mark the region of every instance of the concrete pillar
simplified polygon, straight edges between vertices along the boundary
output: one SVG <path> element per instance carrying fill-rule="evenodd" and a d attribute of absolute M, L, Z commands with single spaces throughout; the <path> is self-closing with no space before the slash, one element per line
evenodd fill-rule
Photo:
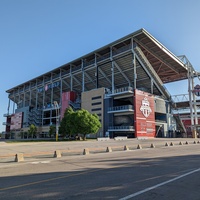
<path fill-rule="evenodd" d="M 19 153 L 15 155 L 15 162 L 19 162 L 24 161 L 24 158 L 23 153 Z"/>
<path fill-rule="evenodd" d="M 106 152 L 112 152 L 112 148 L 111 147 L 107 147 Z"/>
<path fill-rule="evenodd" d="M 87 148 L 86 147 L 83 151 L 83 155 L 89 155 L 89 149 Z"/>
<path fill-rule="evenodd" d="M 124 148 L 125 151 L 128 151 L 129 149 L 129 147 L 125 145 Z"/>
<path fill-rule="evenodd" d="M 61 157 L 61 153 L 60 150 L 56 150 L 54 153 L 54 158 L 58 158 Z"/>

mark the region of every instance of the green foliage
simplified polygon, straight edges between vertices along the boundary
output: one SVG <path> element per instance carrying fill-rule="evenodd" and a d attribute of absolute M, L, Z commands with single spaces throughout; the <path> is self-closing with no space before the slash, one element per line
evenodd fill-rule
<path fill-rule="evenodd" d="M 70 108 L 67 109 L 66 109 L 64 117 L 61 122 L 61 125 L 59 131 L 63 133 L 64 132 L 68 133 L 70 135 L 74 135 L 81 134 L 85 137 L 83 138 L 86 139 L 86 135 L 89 134 L 96 134 L 101 126 L 101 122 L 100 124 L 99 118 L 96 114 L 92 114 L 90 113 L 86 110 L 82 109 L 75 112 Z"/>
<path fill-rule="evenodd" d="M 52 125 L 51 125 L 49 129 L 49 134 L 50 138 L 54 135 L 56 134 L 56 127 Z"/>
<path fill-rule="evenodd" d="M 29 127 L 28 133 L 29 137 L 33 137 L 31 138 L 36 137 L 37 133 L 37 127 L 35 125 L 31 124 Z"/>
<path fill-rule="evenodd" d="M 61 121 L 59 129 L 59 134 L 63 136 L 64 138 L 66 135 L 70 135 L 72 134 L 71 131 L 71 127 L 73 123 L 72 120 L 72 113 L 74 113 L 73 109 L 70 107 L 68 107 L 65 111 L 63 119 Z"/>

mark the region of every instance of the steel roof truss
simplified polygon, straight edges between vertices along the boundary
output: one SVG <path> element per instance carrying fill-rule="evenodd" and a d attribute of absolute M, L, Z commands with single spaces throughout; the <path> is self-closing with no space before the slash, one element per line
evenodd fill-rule
<path fill-rule="evenodd" d="M 112 84 L 111 80 L 106 76 L 106 75 L 99 67 L 98 70 L 103 76 L 110 84 L 111 86 Z"/>
<path fill-rule="evenodd" d="M 166 96 L 163 92 L 161 88 L 162 87 L 159 87 L 157 83 L 156 83 L 154 79 L 146 68 L 142 61 L 140 59 L 136 53 L 135 55 L 138 61 L 148 75 L 152 80 L 153 78 L 153 82 L 157 88 L 163 96 Z"/>
<path fill-rule="evenodd" d="M 126 80 L 129 84 L 130 87 L 131 85 L 131 81 L 129 79 L 124 73 L 120 67 L 116 62 L 117 61 L 113 61 L 114 64 L 122 75 Z"/>
<path fill-rule="evenodd" d="M 161 56 L 159 56 L 154 52 L 142 43 L 138 40 L 135 38 L 133 39 L 147 51 L 159 60 L 164 64 L 167 66 L 176 73 L 179 74 L 179 70 L 178 72 L 173 66 L 170 66 L 172 65 L 168 63 L 161 58 L 159 57 Z"/>
<path fill-rule="evenodd" d="M 87 72 L 84 72 L 86 77 L 91 81 L 89 82 L 91 82 L 96 86 L 95 82 L 93 80 L 89 75 Z"/>

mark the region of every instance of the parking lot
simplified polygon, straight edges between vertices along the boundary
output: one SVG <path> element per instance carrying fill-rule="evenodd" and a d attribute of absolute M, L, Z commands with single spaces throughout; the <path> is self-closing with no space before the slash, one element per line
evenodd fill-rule
<path fill-rule="evenodd" d="M 124 200 L 129 199 L 142 200 L 153 199 L 157 200 L 164 199 L 192 199 L 199 200 L 200 193 L 198 189 L 200 186 L 199 182 L 200 174 L 200 143 L 194 144 L 194 139 L 183 139 L 180 146 L 180 139 L 166 140 L 163 139 L 141 140 L 132 139 L 134 140 L 120 141 L 111 140 L 109 141 L 63 142 L 21 143 L 11 143 L 7 144 L 3 142 L 0 143 L 1 156 L 0 169 L 0 194 L 2 199 L 63 199 L 119 199 Z M 14 162 L 12 157 L 7 155 L 18 153 L 16 152 L 33 154 L 29 157 L 25 157 L 23 162 Z M 58 148 L 63 151 L 68 150 L 72 152 L 76 150 L 77 154 L 65 154 L 58 158 L 53 158 L 53 151 Z M 88 155 L 83 155 L 84 147 L 93 151 Z M 108 145 L 114 151 L 106 152 Z M 124 145 L 131 148 L 128 150 L 123 150 Z M 155 145 L 155 149 L 150 147 L 151 143 Z M 139 143 L 142 149 L 137 149 Z M 47 152 L 43 155 L 38 154 L 42 152 Z M 167 142 L 170 146 L 165 146 Z M 6 154 L 8 157 L 2 157 Z M 101 148 L 100 152 L 96 151 Z"/>

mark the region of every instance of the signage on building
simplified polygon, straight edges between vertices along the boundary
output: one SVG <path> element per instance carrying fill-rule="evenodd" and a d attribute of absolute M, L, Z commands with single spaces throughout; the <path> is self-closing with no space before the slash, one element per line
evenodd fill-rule
<path fill-rule="evenodd" d="M 142 106 L 141 104 L 140 110 L 145 117 L 147 118 L 150 114 L 152 111 L 150 105 L 150 104 L 147 98 L 145 97 L 142 101 Z"/>
<path fill-rule="evenodd" d="M 63 118 L 66 108 L 68 108 L 70 103 L 70 101 L 74 102 L 76 98 L 76 93 L 72 91 L 67 91 L 69 92 L 63 92 L 62 95 L 62 101 L 61 106 L 62 104 L 61 109 L 61 119 Z"/>
<path fill-rule="evenodd" d="M 18 130 L 23 127 L 22 126 L 23 113 L 21 112 L 14 114 L 11 116 L 11 123 L 10 130 Z"/>
<path fill-rule="evenodd" d="M 155 113 L 154 109 L 155 105 L 154 101 L 154 97 L 153 95 L 143 91 L 137 90 L 135 90 L 135 137 L 155 137 Z"/>
<path fill-rule="evenodd" d="M 60 85 L 60 81 L 58 81 L 53 83 L 47 84 L 43 87 L 38 88 L 38 92 L 41 92 L 46 91 L 53 88 L 61 86 Z"/>

